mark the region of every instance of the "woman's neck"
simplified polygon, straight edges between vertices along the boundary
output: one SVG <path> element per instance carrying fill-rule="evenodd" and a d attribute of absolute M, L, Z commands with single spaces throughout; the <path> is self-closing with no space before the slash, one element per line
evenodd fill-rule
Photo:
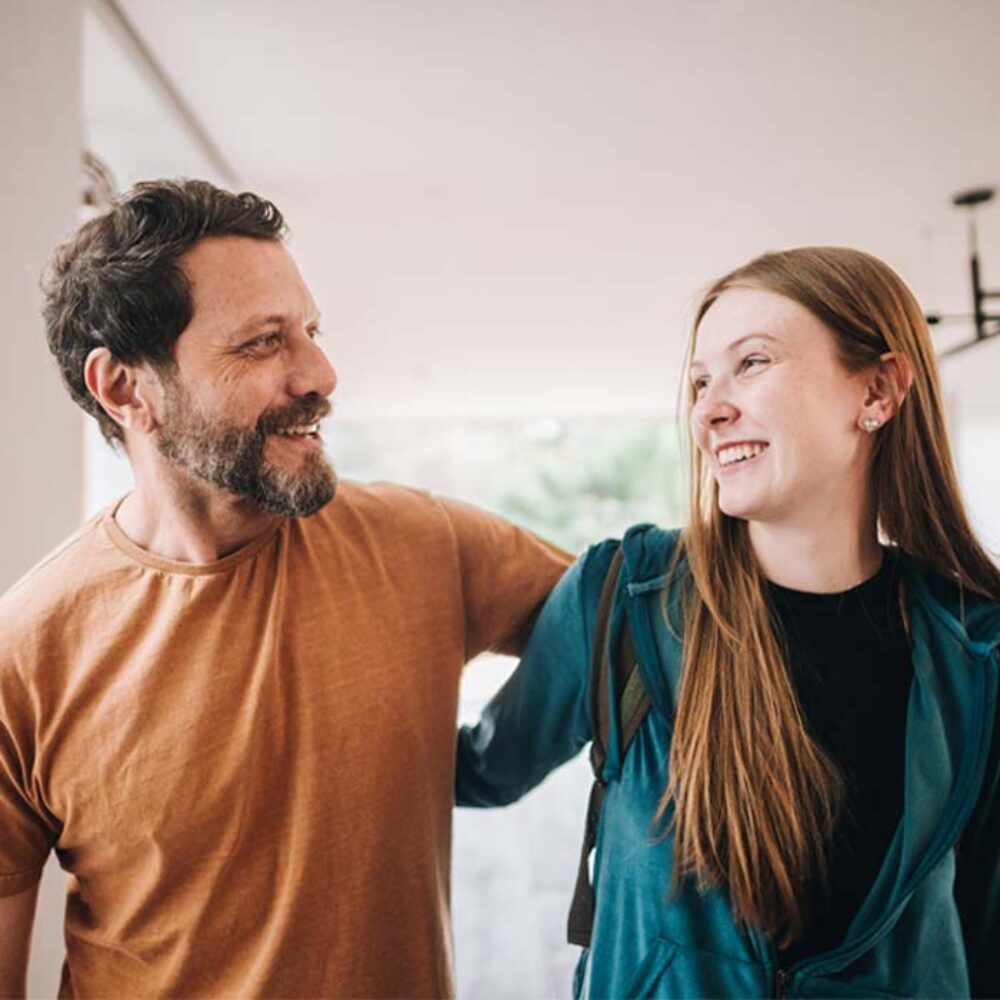
<path fill-rule="evenodd" d="M 883 554 L 878 539 L 875 521 L 873 517 L 860 524 L 844 524 L 832 523 L 808 529 L 750 521 L 749 528 L 751 545 L 764 575 L 768 580 L 791 589 L 815 593 L 838 593 L 852 588 L 875 575 L 881 565 Z"/>

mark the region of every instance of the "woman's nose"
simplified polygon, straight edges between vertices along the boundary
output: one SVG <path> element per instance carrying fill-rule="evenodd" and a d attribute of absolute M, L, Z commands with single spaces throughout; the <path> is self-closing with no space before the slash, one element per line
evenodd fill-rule
<path fill-rule="evenodd" d="M 708 386 L 702 393 L 695 403 L 693 410 L 694 420 L 701 426 L 707 429 L 723 425 L 735 419 L 739 412 L 735 405 L 719 390 Z"/>

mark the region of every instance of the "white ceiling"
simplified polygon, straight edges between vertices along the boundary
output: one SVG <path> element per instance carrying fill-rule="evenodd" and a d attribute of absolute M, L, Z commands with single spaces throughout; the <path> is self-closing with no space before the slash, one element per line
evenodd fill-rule
<path fill-rule="evenodd" d="M 687 320 L 698 289 L 724 270 L 765 249 L 804 243 L 840 243 L 863 247 L 885 258 L 905 276 L 927 308 L 965 312 L 969 307 L 964 219 L 948 200 L 961 187 L 1000 182 L 1000 1 L 990 0 L 494 0 L 121 0 L 122 7 L 246 185 L 276 200 L 291 222 L 295 252 L 326 315 L 327 348 L 341 375 L 341 415 L 664 414 L 673 406 Z M 85 30 L 85 114 L 88 139 L 125 184 L 146 175 L 216 174 L 144 80 L 90 15 Z M 945 365 L 968 413 L 996 406 L 1000 340 Z M 1000 203 L 982 210 L 980 230 L 986 285 L 1000 288 Z"/>

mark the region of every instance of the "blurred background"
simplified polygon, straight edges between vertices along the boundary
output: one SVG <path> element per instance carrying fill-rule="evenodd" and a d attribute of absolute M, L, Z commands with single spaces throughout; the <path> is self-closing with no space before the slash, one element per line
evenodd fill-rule
<path fill-rule="evenodd" d="M 697 294 L 710 280 L 761 251 L 806 243 L 846 243 L 881 256 L 900 272 L 928 311 L 960 317 L 932 328 L 942 353 L 973 339 L 968 210 L 951 204 L 957 191 L 1000 183 L 1000 2 L 977 0 L 289 0 L 0 0 L 0 171 L 5 237 L 0 245 L 0 284 L 6 319 L 0 402 L 11 429 L 0 441 L 7 486 L 0 494 L 7 530 L 0 545 L 2 590 L 84 519 L 129 488 L 128 470 L 67 399 L 44 347 L 37 282 L 53 246 L 111 194 L 143 178 L 185 175 L 263 194 L 278 203 L 291 225 L 293 251 L 324 314 L 325 346 L 341 378 L 327 444 L 342 476 L 407 482 L 488 505 L 576 551 L 639 520 L 679 523 L 684 489 L 675 412 L 684 342 Z M 578 760 L 518 805 L 496 813 L 457 814 L 453 906 L 460 997 L 566 996 L 576 955 L 563 937 L 590 776 Z M 1000 336 L 942 357 L 941 370 L 961 480 L 975 523 L 992 552 L 1000 549 Z M 55 994 L 61 957 L 62 877 L 56 868 L 46 878 L 32 963 L 32 995 Z M 1000 290 L 1000 208 L 987 201 L 976 210 L 984 286 Z M 495 657 L 471 665 L 463 694 L 463 717 L 472 718 L 512 665 Z"/>

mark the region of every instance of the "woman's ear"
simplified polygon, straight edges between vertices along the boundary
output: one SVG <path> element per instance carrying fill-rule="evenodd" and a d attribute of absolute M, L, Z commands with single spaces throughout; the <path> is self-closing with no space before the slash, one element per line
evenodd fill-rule
<path fill-rule="evenodd" d="M 866 429 L 874 429 L 883 425 L 897 413 L 907 395 L 913 380 L 912 366 L 906 356 L 893 352 L 886 352 L 880 356 L 870 373 L 862 411 L 859 415 L 859 423 Z"/>
<path fill-rule="evenodd" d="M 156 404 L 158 382 L 145 365 L 131 365 L 116 359 L 106 347 L 92 349 L 85 362 L 84 377 L 88 389 L 111 419 L 125 430 L 140 433 L 150 433 L 158 426 Z"/>

